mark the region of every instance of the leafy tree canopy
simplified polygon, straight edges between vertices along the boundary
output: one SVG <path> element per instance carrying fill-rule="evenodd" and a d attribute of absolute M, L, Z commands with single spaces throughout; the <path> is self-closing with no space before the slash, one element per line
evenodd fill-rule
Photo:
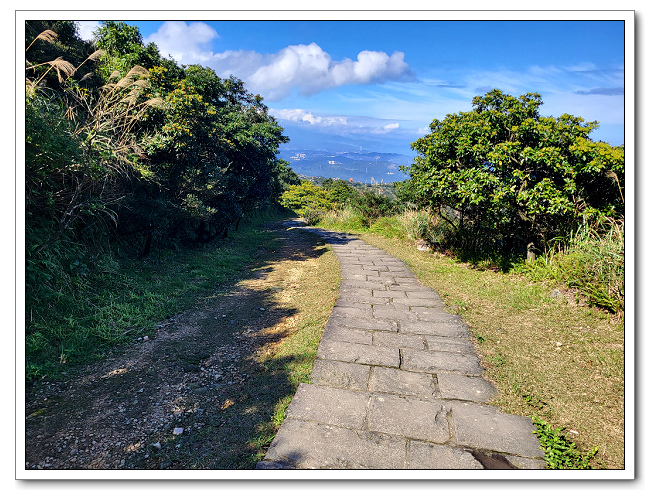
<path fill-rule="evenodd" d="M 624 147 L 613 147 L 605 143 L 592 141 L 588 136 L 599 124 L 566 114 L 556 117 L 540 116 L 541 96 L 536 93 L 528 93 L 516 98 L 496 89 L 483 96 L 474 97 L 472 111 L 447 115 L 443 120 L 432 120 L 429 134 L 411 144 L 418 155 L 412 165 L 402 169 L 411 176 L 401 188 L 414 203 L 439 209 L 444 207 L 453 209 L 449 220 L 459 233 L 470 230 L 476 242 L 482 240 L 508 249 L 514 245 L 518 247 L 532 243 L 538 247 L 551 238 L 564 235 L 585 216 L 615 216 L 623 212 Z"/>

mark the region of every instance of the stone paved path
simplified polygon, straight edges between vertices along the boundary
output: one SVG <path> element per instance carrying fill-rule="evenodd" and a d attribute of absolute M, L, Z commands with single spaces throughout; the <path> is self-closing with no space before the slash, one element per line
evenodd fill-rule
<path fill-rule="evenodd" d="M 497 390 L 481 376 L 482 371 L 466 326 L 460 317 L 446 312 L 438 294 L 430 288 L 422 286 L 404 262 L 352 236 L 313 228 L 304 228 L 319 233 L 332 247 L 341 264 L 340 295 L 327 324 L 318 351 L 310 384 L 301 384 L 287 410 L 286 418 L 258 469 L 537 469 L 545 467 L 531 419 L 502 413 L 486 403 Z"/>

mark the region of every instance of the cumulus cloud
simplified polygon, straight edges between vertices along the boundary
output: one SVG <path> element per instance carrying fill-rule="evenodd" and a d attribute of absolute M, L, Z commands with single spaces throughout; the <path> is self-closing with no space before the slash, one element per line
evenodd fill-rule
<path fill-rule="evenodd" d="M 394 52 L 391 56 L 384 52 L 367 50 L 361 51 L 354 60 L 349 57 L 337 62 L 316 43 L 293 45 L 288 46 L 273 54 L 263 54 L 253 51 L 228 51 L 217 53 L 208 50 L 208 43 L 218 37 L 217 32 L 205 23 L 165 22 L 160 29 L 145 41 L 156 43 L 162 54 L 169 54 L 179 62 L 187 64 L 198 63 L 212 68 L 219 76 L 226 77 L 233 75 L 245 82 L 248 89 L 264 96 L 267 101 L 278 101 L 290 94 L 293 89 L 304 95 L 309 96 L 330 88 L 346 85 L 382 83 L 388 81 L 413 80 L 414 76 L 409 66 L 404 60 L 404 52 Z"/>
<path fill-rule="evenodd" d="M 391 131 L 399 129 L 400 126 L 399 123 L 390 123 L 388 124 L 387 124 L 382 127 L 378 127 L 371 130 L 372 133 L 379 134 L 383 134 L 391 132 Z"/>
<path fill-rule="evenodd" d="M 330 55 L 314 42 L 308 45 L 291 45 L 274 54 L 266 56 L 264 62 L 251 74 L 244 76 L 250 87 L 264 93 L 268 100 L 278 100 L 289 94 L 292 88 L 297 88 L 300 93 L 309 96 L 330 88 L 354 84 L 367 84 L 380 83 L 391 80 L 400 80 L 413 78 L 408 64 L 404 60 L 404 52 L 395 52 L 390 56 L 384 52 L 371 51 L 365 50 L 359 53 L 356 60 L 347 58 L 341 61 L 333 61 Z M 246 72 L 244 67 L 242 73 Z"/>
<path fill-rule="evenodd" d="M 271 109 L 270 113 L 278 119 L 285 120 L 293 122 L 326 127 L 339 126 L 343 126 L 347 125 L 347 121 L 346 117 L 332 116 L 317 116 L 310 112 L 300 109 Z"/>
<path fill-rule="evenodd" d="M 195 64 L 201 64 L 210 60 L 213 55 L 207 48 L 209 43 L 213 40 L 219 37 L 218 33 L 206 23 L 200 22 L 187 23 L 183 21 L 167 21 L 161 25 L 158 31 L 149 36 L 145 41 L 155 43 L 163 56 L 171 55 L 176 60 L 182 63 Z"/>

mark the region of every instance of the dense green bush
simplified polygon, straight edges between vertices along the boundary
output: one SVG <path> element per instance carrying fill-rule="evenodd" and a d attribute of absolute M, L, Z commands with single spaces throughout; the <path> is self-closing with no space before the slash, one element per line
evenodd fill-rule
<path fill-rule="evenodd" d="M 411 144 L 418 155 L 412 165 L 403 169 L 411 177 L 397 187 L 398 197 L 422 207 L 429 207 L 446 220 L 452 230 L 449 244 L 468 254 L 502 254 L 505 258 L 511 254 L 523 255 L 531 259 L 543 253 L 547 242 L 555 238 L 568 236 L 580 223 L 584 214 L 594 220 L 600 217 L 621 217 L 624 209 L 624 148 L 590 140 L 589 135 L 599 124 L 566 114 L 557 117 L 545 117 L 540 114 L 541 96 L 532 92 L 515 98 L 496 89 L 473 99 L 472 111 L 449 114 L 442 120 L 432 120 L 429 134 Z"/>
<path fill-rule="evenodd" d="M 283 193 L 280 198 L 280 204 L 284 207 L 293 210 L 299 215 L 303 216 L 306 211 L 316 212 L 317 211 L 323 212 L 332 208 L 332 204 L 328 199 L 326 190 L 313 184 L 308 181 L 304 180 L 299 184 L 291 185 Z"/>
<path fill-rule="evenodd" d="M 352 205 L 359 214 L 362 224 L 367 227 L 371 227 L 374 222 L 381 217 L 385 217 L 390 216 L 396 213 L 398 209 L 397 203 L 389 198 L 376 193 L 371 190 L 366 190 L 358 197 L 353 200 Z"/>
<path fill-rule="evenodd" d="M 299 179 L 278 156 L 280 144 L 288 140 L 260 96 L 249 93 L 238 78 L 221 79 L 210 69 L 195 65 L 183 66 L 161 57 L 155 44 L 144 45 L 138 29 L 121 22 L 103 22 L 91 44 L 77 37 L 73 23 L 53 21 L 28 21 L 26 26 L 25 173 L 26 301 L 28 368 L 35 375 L 39 366 L 71 358 L 71 352 L 81 352 L 86 341 L 76 335 L 73 347 L 68 340 L 78 331 L 91 332 L 81 322 L 104 324 L 100 312 L 92 319 L 93 306 L 85 303 L 91 289 L 102 284 L 99 278 L 115 272 L 115 267 L 137 259 L 146 260 L 167 250 L 189 249 L 222 239 L 244 219 L 276 205 L 282 192 Z M 87 334 L 95 340 L 119 338 L 123 324 L 118 321 L 109 335 L 99 331 Z M 41 353 L 38 364 L 31 361 L 35 352 Z"/>

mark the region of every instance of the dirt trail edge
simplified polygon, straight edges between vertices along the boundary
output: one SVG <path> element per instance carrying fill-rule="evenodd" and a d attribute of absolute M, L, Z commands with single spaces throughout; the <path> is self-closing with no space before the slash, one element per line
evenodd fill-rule
<path fill-rule="evenodd" d="M 338 285 L 338 264 L 332 253 L 316 236 L 275 223 L 269 230 L 269 237 L 284 240 L 281 249 L 264 257 L 264 265 L 234 287 L 221 291 L 200 306 L 162 322 L 150 339 L 143 339 L 114 352 L 63 382 L 41 382 L 26 390 L 25 469 L 227 469 L 254 468 L 265 443 L 261 439 L 275 433 L 272 417 L 279 402 L 292 396 L 296 389 L 282 365 L 293 361 L 272 356 L 276 346 L 291 334 L 300 317 L 301 288 L 319 277 L 318 269 L 329 268 Z M 336 299 L 339 286 L 330 286 L 332 293 L 317 295 L 323 308 L 315 322 L 320 334 Z M 323 286 L 322 279 L 312 286 Z"/>
<path fill-rule="evenodd" d="M 341 264 L 342 276 L 339 297 L 322 336 L 310 383 L 301 383 L 286 412 L 286 416 L 264 459 L 256 467 L 260 469 L 540 469 L 546 467 L 531 418 L 502 413 L 487 403 L 496 390 L 482 375 L 483 370 L 474 349 L 468 327 L 459 316 L 448 313 L 437 292 L 422 285 L 404 262 L 357 238 L 338 232 L 308 228 L 330 243 Z"/>

